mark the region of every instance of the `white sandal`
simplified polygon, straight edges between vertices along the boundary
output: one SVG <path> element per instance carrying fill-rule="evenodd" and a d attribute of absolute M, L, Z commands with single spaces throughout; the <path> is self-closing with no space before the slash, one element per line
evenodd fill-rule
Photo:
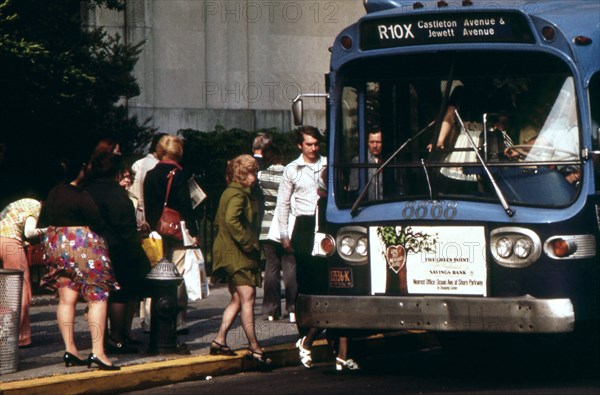
<path fill-rule="evenodd" d="M 360 370 L 360 366 L 352 359 L 350 358 L 346 360 L 344 360 L 340 358 L 336 358 L 336 370 L 339 371 L 349 370 L 348 371 Z"/>
<path fill-rule="evenodd" d="M 310 369 L 313 367 L 311 352 L 311 350 L 304 348 L 303 345 L 304 341 L 306 337 L 303 337 L 296 342 L 296 347 L 299 349 L 299 353 L 300 361 L 305 368 Z"/>

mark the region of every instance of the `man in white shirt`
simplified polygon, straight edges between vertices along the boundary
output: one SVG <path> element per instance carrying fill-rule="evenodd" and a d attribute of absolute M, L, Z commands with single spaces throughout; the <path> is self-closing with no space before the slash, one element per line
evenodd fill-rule
<path fill-rule="evenodd" d="M 284 171 L 284 175 L 278 191 L 277 205 L 280 211 L 279 226 L 282 246 L 290 252 L 303 253 L 312 252 L 312 240 L 308 246 L 292 243 L 293 238 L 288 233 L 288 217 L 291 210 L 297 219 L 293 234 L 296 235 L 298 228 L 303 226 L 298 222 L 312 222 L 312 228 L 307 228 L 307 233 L 314 234 L 315 214 L 318 198 L 317 190 L 321 171 L 325 168 L 327 163 L 326 158 L 320 157 L 319 148 L 321 137 L 320 132 L 315 127 L 305 126 L 297 130 L 297 144 L 302 154 L 295 160 L 287 165 Z M 294 206 L 290 205 L 294 194 Z"/>
<path fill-rule="evenodd" d="M 136 214 L 137 218 L 138 230 L 146 223 L 144 211 L 144 202 L 143 183 L 147 172 L 155 167 L 155 165 L 159 162 L 160 158 L 157 157 L 156 148 L 159 141 L 166 133 L 157 133 L 153 138 L 150 145 L 148 154 L 144 157 L 133 163 L 132 168 L 134 175 L 134 179 L 132 185 L 129 190 L 138 200 L 138 205 Z"/>
<path fill-rule="evenodd" d="M 319 264 L 311 254 L 314 241 L 316 208 L 319 197 L 317 192 L 322 172 L 326 167 L 327 160 L 319 155 L 319 146 L 322 136 L 316 127 L 304 126 L 297 130 L 297 136 L 296 141 L 301 154 L 298 158 L 286 166 L 278 191 L 277 205 L 280 235 L 282 247 L 287 251 L 294 254 L 296 261 L 298 292 L 302 293 L 319 292 L 323 287 L 327 287 L 327 274 L 322 272 L 323 265 Z M 288 223 L 290 210 L 296 219 L 292 234 L 288 234 Z"/>
<path fill-rule="evenodd" d="M 301 153 L 300 157 L 287 165 L 278 192 L 277 207 L 279 218 L 279 226 L 282 246 L 289 252 L 293 252 L 296 259 L 298 293 L 305 294 L 316 294 L 327 291 L 328 285 L 328 271 L 326 262 L 321 258 L 313 257 L 311 253 L 313 248 L 316 220 L 316 214 L 322 219 L 324 213 L 316 213 L 319 197 L 318 189 L 324 189 L 327 182 L 324 178 L 327 165 L 327 160 L 319 155 L 319 145 L 322 137 L 317 128 L 309 126 L 304 126 L 297 130 L 297 143 Z M 303 365 L 308 368 L 312 367 L 311 349 L 313 340 L 323 330 L 319 328 L 311 328 L 307 330 L 303 328 L 300 333 L 301 337 L 296 344 L 299 350 L 299 356 Z M 351 359 L 347 359 L 348 339 L 342 335 L 339 339 L 339 348 L 336 363 L 343 363 L 345 367 L 354 370 L 360 367 Z M 290 209 L 296 218 L 291 237 L 288 233 L 288 221 Z"/>
<path fill-rule="evenodd" d="M 147 172 L 155 167 L 160 160 L 157 156 L 156 148 L 160 140 L 167 133 L 157 133 L 152 139 L 148 154 L 144 157 L 133 163 L 132 170 L 134 173 L 134 179 L 129 191 L 132 194 L 138 199 L 138 205 L 136 211 L 136 217 L 138 230 L 145 232 L 149 232 L 151 228 L 147 223 L 145 218 L 144 203 L 143 183 Z M 150 328 L 150 298 L 146 298 L 141 302 L 140 309 L 140 315 L 143 320 L 142 325 L 145 332 L 149 332 Z"/>

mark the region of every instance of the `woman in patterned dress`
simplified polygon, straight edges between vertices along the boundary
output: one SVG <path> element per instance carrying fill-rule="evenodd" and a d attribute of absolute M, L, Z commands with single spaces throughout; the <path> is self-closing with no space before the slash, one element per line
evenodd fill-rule
<path fill-rule="evenodd" d="M 66 366 L 95 364 L 103 370 L 118 370 L 118 366 L 112 364 L 105 354 L 104 341 L 106 326 L 108 296 L 110 292 L 119 288 L 114 275 L 104 239 L 99 234 L 107 229 L 98 209 L 89 194 L 77 187 L 83 173 L 82 168 L 77 178 L 70 183 L 59 184 L 49 194 L 44 206 L 42 220 L 49 225 L 44 238 L 44 245 L 47 258 L 48 271 L 42 281 L 41 285 L 51 289 L 57 289 L 59 297 L 57 312 L 58 325 L 65 344 L 65 353 L 63 358 Z M 88 304 L 88 321 L 92 342 L 92 352 L 87 359 L 80 359 L 74 339 L 73 323 L 75 319 L 76 304 L 80 294 Z"/>

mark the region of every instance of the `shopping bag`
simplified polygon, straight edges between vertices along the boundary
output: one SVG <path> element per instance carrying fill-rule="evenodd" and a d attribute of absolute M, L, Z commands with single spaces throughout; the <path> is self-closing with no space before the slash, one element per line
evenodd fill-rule
<path fill-rule="evenodd" d="M 202 292 L 201 279 L 200 266 L 203 261 L 201 250 L 198 248 L 191 248 L 186 250 L 184 265 L 184 271 L 183 276 L 187 291 L 187 296 L 190 301 L 194 301 L 202 298 Z"/>
<path fill-rule="evenodd" d="M 142 240 L 142 247 L 146 254 L 152 266 L 156 265 L 164 256 L 163 249 L 163 244 L 161 236 L 156 232 L 154 231 L 149 234 L 150 235 Z"/>
<path fill-rule="evenodd" d="M 276 207 L 275 211 L 267 237 L 269 240 L 274 241 L 278 243 L 281 243 L 279 227 L 279 221 L 278 219 L 279 215 L 278 213 L 280 208 Z M 290 212 L 288 219 L 288 234 L 290 239 L 294 228 L 296 217 Z"/>
<path fill-rule="evenodd" d="M 192 301 L 208 297 L 209 296 L 208 279 L 206 275 L 205 264 L 204 258 L 201 249 L 197 246 L 193 245 L 193 242 L 188 230 L 185 225 L 185 221 L 181 221 L 181 226 L 184 244 L 186 251 L 184 261 L 184 269 L 183 276 L 187 291 L 188 299 Z"/>

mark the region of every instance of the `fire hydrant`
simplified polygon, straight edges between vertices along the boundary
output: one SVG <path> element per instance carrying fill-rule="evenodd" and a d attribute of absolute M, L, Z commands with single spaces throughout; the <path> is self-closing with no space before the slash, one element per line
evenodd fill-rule
<path fill-rule="evenodd" d="M 149 285 L 151 289 L 151 315 L 150 336 L 148 353 L 153 354 L 175 353 L 182 354 L 190 354 L 185 344 L 178 344 L 177 339 L 177 315 L 180 309 L 177 300 L 177 289 L 183 280 L 183 278 L 178 272 L 174 264 L 163 258 L 151 271 L 146 277 L 149 281 Z"/>

